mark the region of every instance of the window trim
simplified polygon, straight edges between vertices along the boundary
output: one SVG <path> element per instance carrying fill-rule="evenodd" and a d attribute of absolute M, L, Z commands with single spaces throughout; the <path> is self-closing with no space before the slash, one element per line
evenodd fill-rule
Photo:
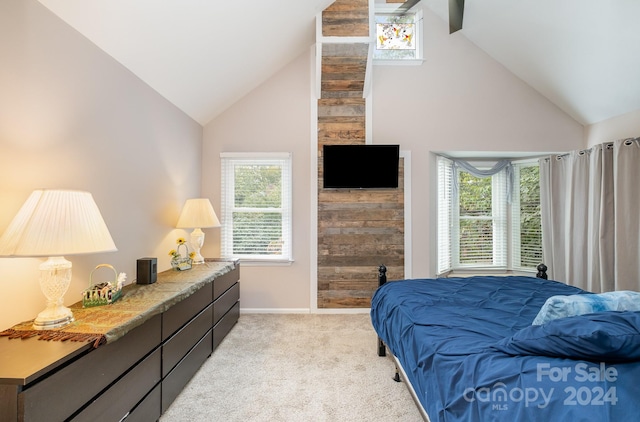
<path fill-rule="evenodd" d="M 415 21 L 416 35 L 415 39 L 416 45 L 416 57 L 412 59 L 401 59 L 379 58 L 372 57 L 372 61 L 374 65 L 410 66 L 421 65 L 425 62 L 423 48 L 424 41 L 423 20 L 423 9 L 412 10 L 407 11 L 415 15 Z M 376 25 L 375 18 L 376 15 L 390 15 L 397 14 L 397 5 L 392 6 L 384 5 L 377 5 L 373 17 L 374 22 L 372 23 L 374 34 Z M 373 50 L 375 50 L 376 41 L 374 36 L 373 46 Z"/>
<path fill-rule="evenodd" d="M 224 152 L 220 153 L 221 167 L 221 257 L 228 259 L 239 259 L 243 265 L 252 266 L 273 266 L 290 265 L 294 262 L 292 241 L 293 237 L 292 190 L 292 152 Z M 226 253 L 227 246 L 225 236 L 232 236 L 233 225 L 229 216 L 233 209 L 233 203 L 229 204 L 228 201 L 234 197 L 234 184 L 229 182 L 229 175 L 233 181 L 233 174 L 228 174 L 230 163 L 239 163 L 253 161 L 265 161 L 266 165 L 270 160 L 285 161 L 283 167 L 282 202 L 281 207 L 283 224 L 282 228 L 283 242 L 287 246 L 283 248 L 283 253 L 272 258 L 264 255 L 242 255 Z"/>

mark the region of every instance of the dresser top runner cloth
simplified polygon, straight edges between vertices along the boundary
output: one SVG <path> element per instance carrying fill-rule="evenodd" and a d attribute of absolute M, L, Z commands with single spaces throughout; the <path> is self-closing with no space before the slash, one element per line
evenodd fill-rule
<path fill-rule="evenodd" d="M 37 336 L 40 340 L 93 342 L 95 347 L 117 340 L 133 329 L 141 325 L 152 317 L 164 312 L 172 306 L 188 297 L 213 280 L 235 269 L 235 262 L 231 261 L 205 260 L 204 264 L 195 265 L 189 270 L 183 271 L 169 270 L 158 273 L 157 282 L 149 285 L 130 284 L 124 287 L 121 299 L 111 304 L 96 307 L 82 308 L 82 300 L 70 306 L 76 321 L 58 329 L 48 330 L 36 330 L 32 328 L 33 320 L 22 322 L 7 330 L 0 332 L 0 336 L 6 336 L 10 338 L 28 338 Z"/>

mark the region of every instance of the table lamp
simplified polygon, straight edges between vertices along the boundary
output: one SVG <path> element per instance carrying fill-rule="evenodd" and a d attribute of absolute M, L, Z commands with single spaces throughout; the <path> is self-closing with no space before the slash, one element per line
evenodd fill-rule
<path fill-rule="evenodd" d="M 46 308 L 34 319 L 33 328 L 39 330 L 63 327 L 74 320 L 71 310 L 63 305 L 63 298 L 71 282 L 72 264 L 62 256 L 115 251 L 117 250 L 101 214 L 90 193 L 70 190 L 35 190 L 29 197 L 0 238 L 0 256 L 11 257 L 49 257 L 40 266 L 40 286 L 47 300 Z"/>
<path fill-rule="evenodd" d="M 190 236 L 191 244 L 194 250 L 195 256 L 193 260 L 193 264 L 199 264 L 204 263 L 204 259 L 200 252 L 204 242 L 205 235 L 201 228 L 219 227 L 220 223 L 208 198 L 194 198 L 186 201 L 176 226 L 178 228 L 194 228 Z"/>

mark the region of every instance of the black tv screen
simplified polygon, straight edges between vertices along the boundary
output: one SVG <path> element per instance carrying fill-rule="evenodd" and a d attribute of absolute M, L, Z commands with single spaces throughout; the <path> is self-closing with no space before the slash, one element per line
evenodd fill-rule
<path fill-rule="evenodd" d="M 381 145 L 367 144 L 365 145 L 325 145 L 323 149 L 323 187 L 328 189 L 335 188 L 358 188 L 362 189 L 373 188 L 398 188 L 399 154 L 399 145 Z"/>

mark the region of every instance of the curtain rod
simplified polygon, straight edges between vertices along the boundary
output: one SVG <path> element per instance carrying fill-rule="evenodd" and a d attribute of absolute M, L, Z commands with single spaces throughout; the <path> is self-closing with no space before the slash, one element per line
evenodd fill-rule
<path fill-rule="evenodd" d="M 612 149 L 615 144 L 615 140 L 614 142 L 607 142 L 596 145 L 590 148 L 578 151 L 578 155 L 583 155 L 592 151 L 595 147 L 601 146 L 609 150 Z M 623 141 L 626 146 L 632 145 L 635 141 L 636 142 L 640 143 L 640 137 L 634 138 L 624 138 L 619 141 Z M 571 154 L 569 153 L 555 155 L 556 160 L 559 160 Z M 549 161 L 550 157 L 545 157 L 544 159 L 545 163 Z"/>

